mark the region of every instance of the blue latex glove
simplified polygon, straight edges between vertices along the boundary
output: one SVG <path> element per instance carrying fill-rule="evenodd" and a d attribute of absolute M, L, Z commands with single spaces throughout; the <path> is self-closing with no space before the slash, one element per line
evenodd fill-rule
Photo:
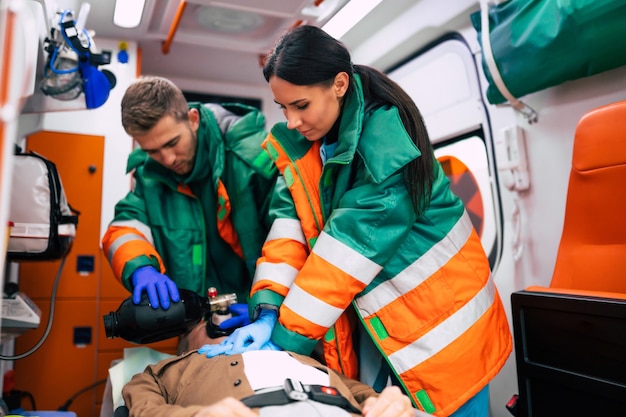
<path fill-rule="evenodd" d="M 138 305 L 141 301 L 141 295 L 144 290 L 147 292 L 148 298 L 152 308 L 157 309 L 161 306 L 166 311 L 170 305 L 170 301 L 175 302 L 180 301 L 180 295 L 176 283 L 166 276 L 160 273 L 153 266 L 143 266 L 134 271 L 131 278 L 133 286 L 133 303 Z"/>
<path fill-rule="evenodd" d="M 283 349 L 270 340 L 267 343 L 262 346 L 261 347 L 259 350 L 269 350 L 282 351 Z"/>
<path fill-rule="evenodd" d="M 232 328 L 236 328 L 245 326 L 251 323 L 248 311 L 248 305 L 241 303 L 236 303 L 229 306 L 229 310 L 233 317 L 223 321 L 219 326 L 222 329 L 227 330 Z"/>
<path fill-rule="evenodd" d="M 199 354 L 203 354 L 210 358 L 223 354 L 227 356 L 242 352 L 237 352 L 233 351 L 233 344 L 227 343 L 222 342 L 221 344 L 207 344 L 202 346 L 198 351 Z M 282 351 L 283 349 L 274 343 L 271 340 L 266 343 L 256 350 L 267 350 Z"/>
<path fill-rule="evenodd" d="M 220 344 L 205 345 L 200 348 L 198 353 L 204 354 L 209 358 L 223 354 L 230 355 L 242 353 L 246 351 L 259 350 L 282 350 L 270 340 L 272 331 L 277 321 L 277 313 L 273 310 L 263 310 L 256 321 L 244 327 L 237 329 Z"/>

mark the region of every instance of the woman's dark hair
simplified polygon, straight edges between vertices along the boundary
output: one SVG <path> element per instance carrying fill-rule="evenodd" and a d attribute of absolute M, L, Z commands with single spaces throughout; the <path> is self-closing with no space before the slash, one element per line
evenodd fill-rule
<path fill-rule="evenodd" d="M 318 27 L 305 25 L 294 28 L 285 34 L 277 43 L 274 49 L 265 61 L 263 69 L 264 78 L 269 82 L 270 76 L 275 76 L 293 84 L 303 86 L 316 85 L 331 86 L 337 73 L 346 72 L 351 78 L 348 94 L 355 84 L 352 79 L 354 72 L 360 76 L 364 95 L 367 105 L 382 106 L 386 105 L 398 107 L 400 117 L 407 132 L 421 152 L 423 156 L 410 162 L 404 171 L 405 181 L 415 209 L 419 215 L 429 205 L 433 178 L 434 153 L 421 114 L 410 96 L 396 83 L 381 72 L 371 67 L 352 64 L 349 52 L 343 44 L 326 33 Z"/>

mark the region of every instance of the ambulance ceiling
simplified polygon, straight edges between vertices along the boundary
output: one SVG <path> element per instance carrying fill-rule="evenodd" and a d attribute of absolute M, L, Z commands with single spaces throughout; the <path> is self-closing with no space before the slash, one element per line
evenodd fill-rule
<path fill-rule="evenodd" d="M 260 57 L 270 51 L 278 37 L 286 30 L 299 22 L 324 26 L 349 0 L 146 0 L 141 22 L 137 28 L 125 29 L 113 25 L 115 0 L 34 0 L 58 3 L 58 8 L 79 11 L 84 2 L 89 2 L 90 10 L 85 23 L 86 28 L 95 32 L 94 39 L 97 47 L 99 39 L 136 41 L 141 49 L 141 73 L 170 77 L 176 81 L 185 79 L 185 84 L 216 83 L 229 88 L 231 84 L 245 88 L 267 89 L 259 64 Z M 439 0 L 382 0 L 341 39 L 351 51 L 355 62 L 372 65 L 383 70 L 394 64 L 441 34 L 455 30 L 456 22 L 468 22 L 469 8 L 479 8 L 474 0 L 461 0 L 464 5 L 451 20 L 452 26 L 440 19 L 444 9 Z M 163 45 L 172 31 L 182 2 L 185 6 L 167 52 L 163 52 Z M 350 0 L 362 5 L 371 1 Z M 439 18 L 433 26 L 431 15 Z M 132 0 L 117 0 L 124 3 Z"/>
<path fill-rule="evenodd" d="M 115 4 L 113 0 L 91 0 L 89 14 L 85 25 L 87 29 L 95 31 L 95 42 L 100 38 L 137 41 L 142 51 L 142 73 L 201 80 L 250 84 L 264 83 L 259 65 L 259 57 L 269 51 L 280 34 L 298 22 L 303 22 L 322 26 L 348 0 L 224 0 L 220 1 L 202 0 L 146 0 L 141 22 L 137 28 L 127 29 L 117 27 L 112 24 Z M 67 0 L 57 0 L 78 11 L 82 2 Z M 165 52 L 163 45 L 168 42 L 168 36 L 176 30 Z M 181 8 L 181 3 L 185 5 L 176 27 L 176 18 Z"/>

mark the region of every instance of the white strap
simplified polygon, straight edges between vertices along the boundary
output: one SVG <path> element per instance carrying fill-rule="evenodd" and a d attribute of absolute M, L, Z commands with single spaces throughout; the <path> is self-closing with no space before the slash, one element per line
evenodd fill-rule
<path fill-rule="evenodd" d="M 521 206 L 517 192 L 514 192 L 513 197 L 513 202 L 514 204 L 512 213 L 511 218 L 513 233 L 512 242 L 512 253 L 514 261 L 516 262 L 520 260 L 524 251 L 524 244 L 523 227 L 524 227 L 522 214 L 521 210 Z"/>
<path fill-rule="evenodd" d="M 496 64 L 490 42 L 489 11 L 489 0 L 480 0 L 481 10 L 481 26 L 482 30 L 481 37 L 484 58 L 491 75 L 494 83 L 500 92 L 508 101 L 512 107 L 523 114 L 531 124 L 537 122 L 537 114 L 535 110 L 513 96 L 506 86 L 503 80 Z"/>

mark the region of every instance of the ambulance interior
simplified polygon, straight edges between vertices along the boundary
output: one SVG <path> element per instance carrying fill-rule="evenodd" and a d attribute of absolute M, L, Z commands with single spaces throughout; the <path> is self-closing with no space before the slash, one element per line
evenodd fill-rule
<path fill-rule="evenodd" d="M 463 200 L 490 260 L 493 275 L 507 312 L 516 347 L 499 375 L 490 383 L 490 417 L 622 415 L 626 400 L 626 282 L 621 275 L 626 262 L 626 85 L 626 5 L 618 0 L 574 0 L 567 4 L 545 0 L 458 0 L 444 3 L 438 0 L 187 0 L 129 0 L 82 2 L 78 0 L 0 0 L 0 254 L 4 294 L 0 319 L 0 384 L 5 404 L 25 410 L 23 415 L 102 417 L 110 366 L 138 345 L 106 335 L 102 317 L 114 311 L 130 294 L 115 280 L 99 242 L 113 216 L 115 203 L 133 187 L 125 165 L 133 143 L 120 124 L 119 106 L 126 87 L 140 75 L 160 75 L 171 79 L 193 100 L 242 102 L 261 108 L 269 127 L 284 119 L 263 78 L 259 63 L 283 31 L 298 24 L 315 24 L 345 42 L 355 63 L 370 65 L 386 73 L 409 93 L 423 114 L 436 153 L 455 191 Z M 69 252 L 61 258 L 39 260 L 19 259 L 10 246 L 42 239 L 19 228 L 19 217 L 33 205 L 20 199 L 31 192 L 16 186 L 16 147 L 43 155 L 57 166 L 69 205 L 79 213 Z M 164 354 L 175 354 L 176 337 L 142 345 Z M 138 3 L 137 11 L 115 12 L 116 3 Z M 136 15 L 138 22 L 123 21 Z"/>

